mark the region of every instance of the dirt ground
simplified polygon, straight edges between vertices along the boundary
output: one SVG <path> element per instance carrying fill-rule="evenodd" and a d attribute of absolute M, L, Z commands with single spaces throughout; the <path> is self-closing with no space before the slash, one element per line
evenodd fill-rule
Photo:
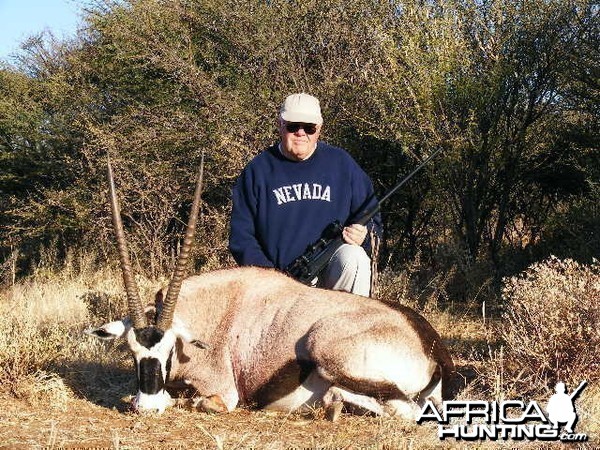
<path fill-rule="evenodd" d="M 335 424 L 325 420 L 319 410 L 304 416 L 240 409 L 228 414 L 214 415 L 177 408 L 168 409 L 163 415 L 139 415 L 127 411 L 127 403 L 123 400 L 118 406 L 104 407 L 81 398 L 71 398 L 57 405 L 42 401 L 37 404 L 3 394 L 0 398 L 0 448 L 15 449 L 202 449 L 370 449 L 427 449 L 431 448 L 490 449 L 516 449 L 525 448 L 543 450 L 556 448 L 577 449 L 600 449 L 597 445 L 541 443 L 487 442 L 483 443 L 447 441 L 439 441 L 434 426 L 416 424 L 392 418 L 359 417 L 343 414 Z"/>
<path fill-rule="evenodd" d="M 43 405 L 34 405 L 29 402 L 4 396 L 0 400 L 0 434 L 2 438 L 1 448 L 46 448 L 50 449 L 73 448 L 139 449 L 215 448 L 234 449 L 258 448 L 273 449 L 302 448 L 423 448 L 414 444 L 415 425 L 391 420 L 343 415 L 338 422 L 332 423 L 319 417 L 319 411 L 310 416 L 290 415 L 240 409 L 225 415 L 213 415 L 177 408 L 168 409 L 163 415 L 139 415 L 125 411 L 125 405 L 121 408 L 106 408 L 81 399 L 71 399 L 60 408 Z"/>

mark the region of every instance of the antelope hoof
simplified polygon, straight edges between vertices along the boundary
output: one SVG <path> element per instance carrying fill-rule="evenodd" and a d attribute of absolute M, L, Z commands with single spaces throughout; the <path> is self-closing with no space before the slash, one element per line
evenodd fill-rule
<path fill-rule="evenodd" d="M 219 395 L 210 395 L 212 396 L 202 398 L 199 403 L 196 407 L 199 410 L 209 413 L 223 413 L 228 411 L 225 404 Z"/>
<path fill-rule="evenodd" d="M 338 400 L 336 400 L 331 403 L 326 409 L 326 417 L 328 421 L 334 422 L 338 420 L 341 414 L 343 407 L 343 402 Z"/>

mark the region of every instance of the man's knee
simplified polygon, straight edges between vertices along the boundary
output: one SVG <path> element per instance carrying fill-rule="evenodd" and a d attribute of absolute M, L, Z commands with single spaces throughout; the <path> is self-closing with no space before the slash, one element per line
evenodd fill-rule
<path fill-rule="evenodd" d="M 361 271 L 359 272 L 369 271 L 370 273 L 371 262 L 369 257 L 363 248 L 357 245 L 344 244 L 335 252 L 333 259 L 335 259 L 337 263 L 348 270 Z"/>
<path fill-rule="evenodd" d="M 371 263 L 370 259 L 362 247 L 348 244 L 343 244 L 333 255 L 323 277 L 318 283 L 321 287 L 355 293 L 364 296 L 369 296 L 370 292 L 371 270 Z"/>

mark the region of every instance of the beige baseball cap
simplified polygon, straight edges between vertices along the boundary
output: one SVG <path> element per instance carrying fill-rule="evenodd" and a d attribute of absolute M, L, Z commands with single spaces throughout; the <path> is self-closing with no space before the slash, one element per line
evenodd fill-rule
<path fill-rule="evenodd" d="M 295 122 L 310 123 L 319 125 L 323 123 L 323 119 L 321 113 L 320 104 L 318 99 L 306 93 L 291 94 L 286 98 L 280 110 L 280 118 L 287 122 Z"/>

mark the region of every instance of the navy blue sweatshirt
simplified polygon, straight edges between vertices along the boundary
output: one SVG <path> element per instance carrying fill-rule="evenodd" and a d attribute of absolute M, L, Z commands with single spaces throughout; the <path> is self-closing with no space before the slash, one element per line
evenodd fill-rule
<path fill-rule="evenodd" d="M 293 162 L 282 155 L 277 144 L 260 153 L 248 164 L 239 177 L 233 189 L 233 206 L 229 247 L 236 262 L 243 266 L 251 265 L 284 269 L 296 258 L 304 252 L 307 246 L 317 240 L 327 225 L 337 219 L 343 224 L 368 207 L 376 205 L 371 180 L 345 150 L 318 141 L 317 149 L 307 160 Z M 381 221 L 378 214 L 367 226 L 381 234 Z M 370 243 L 367 237 L 363 246 L 368 247 Z"/>

